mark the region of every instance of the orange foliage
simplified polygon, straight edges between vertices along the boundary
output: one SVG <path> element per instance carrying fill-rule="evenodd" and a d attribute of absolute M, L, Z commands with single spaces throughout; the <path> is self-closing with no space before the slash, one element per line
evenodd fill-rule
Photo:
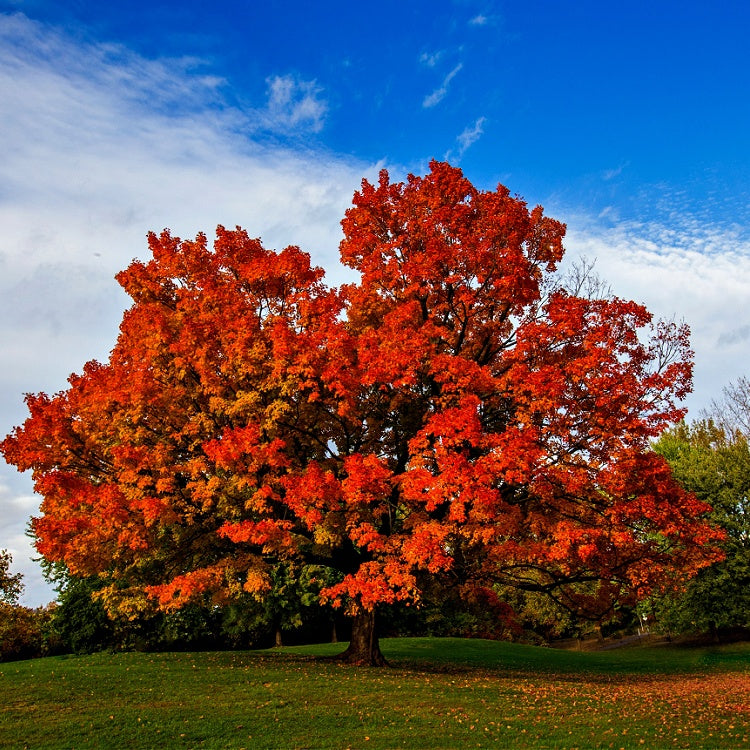
<path fill-rule="evenodd" d="M 7 461 L 32 472 L 43 503 L 33 526 L 40 553 L 80 574 L 107 573 L 123 591 L 141 590 L 167 609 L 207 595 L 220 602 L 246 591 L 260 595 L 267 585 L 266 566 L 280 559 L 304 559 L 339 570 L 340 582 L 323 591 L 322 598 L 355 611 L 373 609 L 378 603 L 419 600 L 419 575 L 450 573 L 461 583 L 482 586 L 494 581 L 567 592 L 568 600 L 595 609 L 693 573 L 716 558 L 717 533 L 703 519 L 708 508 L 676 486 L 663 459 L 648 451 L 648 441 L 684 414 L 677 404 L 691 386 L 688 331 L 675 325 L 653 325 L 645 307 L 616 298 L 588 299 L 565 290 L 554 274 L 563 254 L 564 226 L 499 188 L 481 192 L 448 164 L 433 163 L 428 175 L 393 184 L 385 171 L 376 186 L 364 181 L 343 221 L 342 261 L 361 275 L 357 283 L 329 290 L 305 253 L 294 247 L 274 253 L 244 231 L 219 229 L 212 249 L 203 235 L 183 241 L 166 232 L 148 237 L 152 260 L 134 262 L 116 278 L 133 300 L 108 363 L 88 363 L 60 394 L 28 396 L 29 419 L 1 444 Z M 575 586 L 602 581 L 584 595 Z"/>

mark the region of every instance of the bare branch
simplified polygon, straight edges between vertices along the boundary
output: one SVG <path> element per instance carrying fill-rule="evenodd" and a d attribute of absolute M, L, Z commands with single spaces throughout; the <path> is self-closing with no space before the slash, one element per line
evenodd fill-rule
<path fill-rule="evenodd" d="M 560 287 L 572 295 L 592 300 L 597 299 L 611 299 L 613 295 L 611 286 L 595 270 L 596 260 L 590 260 L 584 256 L 575 261 L 562 278 Z"/>
<path fill-rule="evenodd" d="M 721 398 L 712 400 L 708 409 L 702 411 L 702 416 L 711 419 L 728 434 L 739 431 L 746 437 L 750 438 L 750 378 L 741 376 L 736 382 L 731 383 L 723 388 Z"/>

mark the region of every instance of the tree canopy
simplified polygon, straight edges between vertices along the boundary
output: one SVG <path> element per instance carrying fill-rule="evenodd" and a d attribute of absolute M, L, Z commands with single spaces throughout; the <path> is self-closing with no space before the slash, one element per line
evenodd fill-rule
<path fill-rule="evenodd" d="M 653 322 L 648 310 L 633 302 L 566 289 L 558 277 L 565 227 L 500 187 L 493 191 L 477 190 L 457 168 L 433 161 L 428 175 L 393 184 L 384 170 L 377 185 L 364 180 L 343 220 L 342 262 L 359 273 L 359 282 L 330 289 L 299 247 L 270 251 L 243 230 L 219 227 L 212 249 L 204 235 L 182 241 L 167 231 L 149 236 L 150 261 L 135 261 L 116 278 L 133 300 L 108 363 L 89 362 L 61 393 L 28 395 L 29 417 L 0 446 L 7 460 L 32 474 L 43 504 L 33 526 L 38 551 L 50 561 L 62 561 L 75 575 L 103 574 L 110 582 L 100 595 L 107 607 L 134 614 L 154 604 L 168 610 L 200 599 L 222 604 L 249 593 L 261 597 L 271 589 L 274 567 L 282 563 L 319 565 L 331 571 L 319 596 L 355 616 L 349 659 L 380 662 L 373 626 L 375 608 L 397 602 L 419 603 L 421 588 L 429 577 L 488 586 L 498 582 L 550 593 L 568 606 L 597 613 L 624 596 L 637 596 L 713 561 L 718 533 L 704 520 L 708 507 L 675 483 L 665 459 L 648 449 L 649 441 L 684 416 L 678 402 L 692 387 L 687 328 Z"/>

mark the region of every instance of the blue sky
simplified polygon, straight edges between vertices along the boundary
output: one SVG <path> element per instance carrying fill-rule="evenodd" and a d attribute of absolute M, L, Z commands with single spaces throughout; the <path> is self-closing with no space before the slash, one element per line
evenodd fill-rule
<path fill-rule="evenodd" d="M 750 6 L 743 2 L 511 2 L 473 0 L 359 3 L 329 2 L 129 2 L 0 1 L 0 433 L 24 420 L 23 392 L 64 389 L 66 376 L 91 358 L 107 358 L 126 300 L 113 280 L 114 273 L 145 252 L 145 232 L 169 227 L 181 237 L 237 223 L 272 247 L 300 244 L 336 283 L 347 276 L 337 263 L 338 223 L 363 175 L 373 178 L 384 165 L 397 177 L 424 172 L 432 157 L 457 163 L 479 188 L 494 188 L 499 182 L 568 224 L 568 256 L 596 259 L 596 268 L 618 294 L 644 303 L 658 316 L 683 319 L 691 325 L 696 356 L 695 391 L 687 403 L 694 418 L 731 381 L 748 373 L 750 258 Z M 9 548 L 27 581 L 26 602 L 39 605 L 53 597 L 39 577 L 23 528 L 38 504 L 28 479 L 0 462 L 0 548 Z"/>
<path fill-rule="evenodd" d="M 722 220 L 747 219 L 750 103 L 748 36 L 750 10 L 744 2 L 574 2 L 383 2 L 373 5 L 345 2 L 215 2 L 150 3 L 42 2 L 0 2 L 3 12 L 17 11 L 65 30 L 81 42 L 118 44 L 148 60 L 183 58 L 191 75 L 216 78 L 215 106 L 247 113 L 267 98 L 269 81 L 279 77 L 294 87 L 289 93 L 297 101 L 306 95 L 321 108 L 301 129 L 282 134 L 272 125 L 252 136 L 301 144 L 372 162 L 380 160 L 418 170 L 432 156 L 459 161 L 474 181 L 491 186 L 502 180 L 519 193 L 539 201 L 555 191 L 598 208 L 616 200 L 636 216 L 644 210 L 639 188 L 662 183 L 687 192 L 688 207 L 699 212 L 707 201 Z"/>

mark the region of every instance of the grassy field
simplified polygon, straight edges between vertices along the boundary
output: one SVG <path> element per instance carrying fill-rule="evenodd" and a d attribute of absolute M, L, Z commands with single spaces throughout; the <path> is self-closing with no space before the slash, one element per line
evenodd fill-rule
<path fill-rule="evenodd" d="M 135 653 L 52 658 L 0 664 L 0 748 L 453 748 L 476 747 L 539 748 L 742 748 L 750 745 L 750 644 L 704 649 L 642 647 L 591 653 L 570 652 L 477 640 L 441 639 L 395 639 L 382 642 L 390 669 L 354 668 L 315 658 L 338 652 L 343 646 L 310 646 L 261 652 Z"/>

